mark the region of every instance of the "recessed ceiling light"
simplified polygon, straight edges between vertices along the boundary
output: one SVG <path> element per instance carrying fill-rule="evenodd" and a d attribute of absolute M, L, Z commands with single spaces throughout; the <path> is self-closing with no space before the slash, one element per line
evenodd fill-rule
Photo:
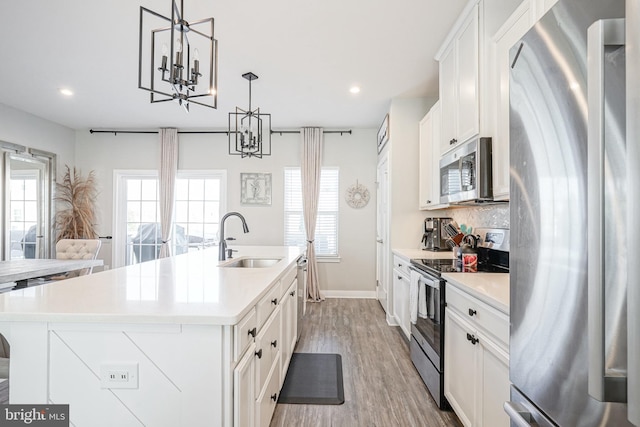
<path fill-rule="evenodd" d="M 59 91 L 62 95 L 67 96 L 72 96 L 73 94 L 73 93 L 70 89 L 64 88 L 60 88 Z"/>
<path fill-rule="evenodd" d="M 356 94 L 360 92 L 360 87 L 358 86 L 352 86 L 349 90 L 352 94 Z"/>

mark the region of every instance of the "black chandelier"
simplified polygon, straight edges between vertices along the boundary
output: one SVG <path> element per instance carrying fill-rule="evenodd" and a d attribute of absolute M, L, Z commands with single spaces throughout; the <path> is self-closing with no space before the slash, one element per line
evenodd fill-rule
<path fill-rule="evenodd" d="M 177 4 L 175 0 L 171 1 L 171 18 L 164 16 L 141 6 L 140 11 L 139 62 L 138 82 L 139 88 L 149 91 L 151 103 L 171 101 L 175 100 L 188 111 L 191 103 L 211 108 L 217 108 L 217 56 L 218 44 L 214 36 L 214 17 L 189 22 L 184 19 L 183 0 Z"/>
<path fill-rule="evenodd" d="M 260 113 L 259 107 L 252 111 L 251 100 L 251 82 L 259 77 L 251 72 L 247 72 L 241 76 L 249 81 L 249 108 L 246 110 L 236 107 L 236 112 L 229 112 L 229 154 L 243 157 L 255 157 L 260 158 L 271 155 L 271 119 L 270 114 Z"/>

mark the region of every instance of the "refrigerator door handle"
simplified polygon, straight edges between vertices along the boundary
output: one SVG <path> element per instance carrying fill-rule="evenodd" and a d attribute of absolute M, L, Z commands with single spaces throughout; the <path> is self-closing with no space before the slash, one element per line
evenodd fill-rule
<path fill-rule="evenodd" d="M 626 0 L 626 57 L 626 80 L 627 126 L 626 137 L 628 142 L 627 147 L 627 183 L 633 182 L 637 183 L 640 176 L 636 161 L 640 158 L 640 148 L 638 143 L 640 139 L 640 126 L 637 121 L 640 113 L 640 83 L 638 79 L 640 72 L 640 0 Z M 640 304 L 640 284 L 637 277 L 636 265 L 628 262 L 628 279 L 634 278 L 633 282 L 629 281 L 627 289 L 628 355 L 628 420 L 635 425 L 640 427 L 640 314 L 638 308 Z M 637 186 L 628 186 L 629 194 L 627 201 L 628 217 L 633 219 L 640 208 L 640 192 Z M 633 241 L 638 235 L 638 231 L 634 229 L 628 241 Z"/>
<path fill-rule="evenodd" d="M 503 407 L 505 411 L 509 417 L 511 421 L 511 426 L 522 427 L 530 427 L 534 426 L 533 422 L 534 422 L 532 415 L 525 407 L 520 404 L 509 401 L 504 403 Z"/>
<path fill-rule="evenodd" d="M 597 21 L 589 27 L 587 40 L 588 58 L 588 155 L 588 228 L 596 239 L 596 244 L 590 246 L 588 252 L 588 357 L 589 361 L 588 386 L 589 394 L 597 400 L 609 402 L 626 402 L 627 397 L 626 392 L 627 378 L 623 376 L 607 376 L 605 370 L 605 323 L 604 236 L 604 156 L 605 152 L 604 127 L 604 45 L 625 45 L 624 19 L 606 19 Z"/>

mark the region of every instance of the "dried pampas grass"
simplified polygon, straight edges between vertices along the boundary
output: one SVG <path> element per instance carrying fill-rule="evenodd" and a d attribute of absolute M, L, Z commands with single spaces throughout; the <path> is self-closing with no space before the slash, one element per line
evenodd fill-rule
<path fill-rule="evenodd" d="M 95 229 L 96 219 L 96 212 L 95 205 L 97 194 L 97 188 L 94 171 L 91 171 L 87 177 L 83 178 L 80 172 L 74 167 L 72 172 L 66 164 L 66 171 L 62 181 L 56 184 L 56 195 L 55 200 L 60 203 L 55 218 L 56 228 L 58 233 L 56 241 L 63 239 L 96 239 L 98 235 Z"/>

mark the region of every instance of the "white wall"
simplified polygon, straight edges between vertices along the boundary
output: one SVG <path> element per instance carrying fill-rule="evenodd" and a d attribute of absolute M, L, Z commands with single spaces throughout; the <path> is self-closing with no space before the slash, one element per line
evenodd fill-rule
<path fill-rule="evenodd" d="M 419 122 L 436 102 L 437 98 L 394 98 L 391 103 L 389 115 L 390 125 L 390 142 L 390 188 L 390 235 L 391 249 L 404 248 L 419 248 L 422 231 L 422 222 L 424 218 L 419 208 Z"/>
<path fill-rule="evenodd" d="M 189 170 L 212 169 L 226 169 L 228 185 L 228 211 L 236 210 L 244 214 L 251 232 L 243 235 L 239 222 L 231 218 L 227 224 L 226 234 L 237 238 L 237 245 L 283 245 L 283 167 L 300 165 L 300 134 L 272 135 L 272 156 L 259 159 L 228 155 L 227 135 L 221 134 L 180 134 L 179 169 Z M 339 253 L 341 258 L 339 263 L 323 263 L 319 265 L 321 288 L 328 296 L 373 296 L 375 292 L 375 207 L 376 129 L 353 129 L 353 135 L 325 134 L 323 165 L 340 167 L 340 188 Z M 98 226 L 100 235 L 113 235 L 113 170 L 118 169 L 156 169 L 159 161 L 159 149 L 158 134 L 90 134 L 87 130 L 76 132 L 76 147 L 75 164 L 84 171 L 95 170 L 100 190 L 98 201 L 101 213 Z M 244 206 L 240 204 L 240 172 L 272 172 L 272 206 Z M 363 209 L 351 209 L 344 201 L 344 192 L 357 180 L 371 191 L 371 202 Z"/>
<path fill-rule="evenodd" d="M 75 132 L 71 129 L 10 107 L 0 103 L 0 140 L 25 146 L 31 148 L 35 148 L 57 154 L 57 164 L 58 176 L 61 176 L 61 172 L 65 164 L 73 167 L 74 157 L 74 152 Z"/>

